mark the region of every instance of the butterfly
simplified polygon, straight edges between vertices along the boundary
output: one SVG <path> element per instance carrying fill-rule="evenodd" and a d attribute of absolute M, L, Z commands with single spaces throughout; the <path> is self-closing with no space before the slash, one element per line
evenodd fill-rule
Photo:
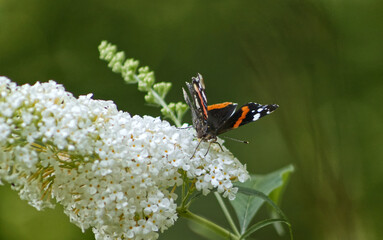
<path fill-rule="evenodd" d="M 208 151 L 211 143 L 217 143 L 217 136 L 230 130 L 235 129 L 248 123 L 253 122 L 271 113 L 277 109 L 280 106 L 276 104 L 262 105 L 258 103 L 250 102 L 242 106 L 237 111 L 237 104 L 232 102 L 226 102 L 207 106 L 207 100 L 205 92 L 205 87 L 202 75 L 198 73 L 197 77 L 193 77 L 191 83 L 185 82 L 193 101 L 191 101 L 187 93 L 183 87 L 184 98 L 191 111 L 193 126 L 197 132 L 197 137 L 200 141 L 192 157 L 193 157 L 201 142 L 201 141 L 210 142 Z M 219 145 L 222 151 L 223 151 L 222 146 Z"/>

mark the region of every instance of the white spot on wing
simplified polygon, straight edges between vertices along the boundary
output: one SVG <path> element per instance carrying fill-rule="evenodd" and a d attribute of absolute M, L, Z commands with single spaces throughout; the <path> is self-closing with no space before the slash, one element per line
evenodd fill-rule
<path fill-rule="evenodd" d="M 258 107 L 257 112 L 260 112 L 264 110 L 264 108 L 259 108 Z"/>
<path fill-rule="evenodd" d="M 260 117 L 260 113 L 258 113 L 254 115 L 253 120 L 253 121 L 257 121 Z"/>

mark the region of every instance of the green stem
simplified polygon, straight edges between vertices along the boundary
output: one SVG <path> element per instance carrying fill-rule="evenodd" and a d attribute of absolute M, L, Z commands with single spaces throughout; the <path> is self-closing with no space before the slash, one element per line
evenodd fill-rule
<path fill-rule="evenodd" d="M 177 127 L 181 127 L 181 123 L 174 114 L 173 111 L 172 111 L 168 108 L 168 104 L 160 97 L 156 91 L 151 88 L 149 90 L 160 104 L 163 107 L 170 113 L 170 116 L 173 121 Z"/>
<path fill-rule="evenodd" d="M 192 185 L 188 190 L 186 196 L 184 196 L 183 200 L 182 198 L 181 208 L 185 208 L 187 200 L 188 200 L 190 196 L 193 192 Z"/>
<path fill-rule="evenodd" d="M 234 232 L 237 236 L 240 236 L 240 234 L 229 212 L 227 208 L 226 207 L 225 203 L 224 203 L 222 198 L 218 192 L 214 192 L 215 196 L 216 197 L 219 204 L 226 218 L 229 223 L 229 224 Z"/>
<path fill-rule="evenodd" d="M 177 212 L 180 217 L 183 217 L 189 219 L 202 226 L 206 228 L 207 228 L 225 239 L 239 240 L 239 237 L 229 231 L 214 223 L 204 218 L 193 213 L 188 210 L 177 208 Z"/>
<path fill-rule="evenodd" d="M 177 127 L 181 127 L 182 124 L 181 123 L 178 118 L 174 115 L 173 111 L 172 111 L 168 108 L 168 104 L 162 99 L 154 89 L 150 88 L 149 90 L 153 95 L 161 106 L 165 108 L 170 114 L 172 116 L 170 116 L 173 121 Z M 134 77 L 137 82 L 142 81 L 137 75 L 134 75 Z"/>
<path fill-rule="evenodd" d="M 185 178 L 183 177 L 182 191 L 182 198 L 180 199 L 184 199 L 185 195 L 185 187 L 186 189 L 185 182 Z"/>

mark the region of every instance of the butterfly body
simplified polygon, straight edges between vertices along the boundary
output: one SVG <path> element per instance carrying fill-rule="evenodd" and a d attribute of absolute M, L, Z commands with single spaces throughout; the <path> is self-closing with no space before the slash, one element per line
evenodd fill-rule
<path fill-rule="evenodd" d="M 248 123 L 256 121 L 258 119 L 271 113 L 279 107 L 277 104 L 266 105 L 250 102 L 242 106 L 237 111 L 237 104 L 230 102 L 218 103 L 220 104 L 207 105 L 207 100 L 205 92 L 205 87 L 202 76 L 198 73 L 197 77 L 193 77 L 191 83 L 186 82 L 186 84 L 193 101 L 191 101 L 187 93 L 183 88 L 184 97 L 186 102 L 189 106 L 191 111 L 193 126 L 196 130 L 197 136 L 200 140 L 204 141 L 217 142 L 217 136 L 228 131 L 239 127 Z"/>

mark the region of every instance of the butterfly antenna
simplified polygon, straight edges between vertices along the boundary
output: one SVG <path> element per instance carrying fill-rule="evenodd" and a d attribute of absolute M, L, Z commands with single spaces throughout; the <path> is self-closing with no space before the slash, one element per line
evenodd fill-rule
<path fill-rule="evenodd" d="M 225 136 L 223 136 L 221 137 L 226 138 L 234 141 L 239 142 L 246 144 L 249 144 L 249 142 L 247 141 L 237 139 Z"/>

